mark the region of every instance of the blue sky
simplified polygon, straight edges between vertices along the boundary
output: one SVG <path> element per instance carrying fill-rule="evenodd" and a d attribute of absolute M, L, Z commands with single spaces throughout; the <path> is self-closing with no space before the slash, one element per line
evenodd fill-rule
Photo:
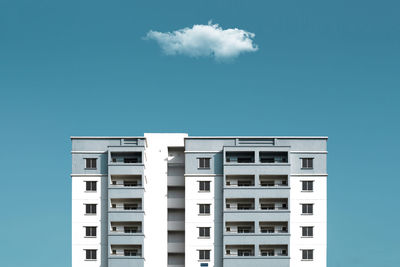
<path fill-rule="evenodd" d="M 328 267 L 388 267 L 397 266 L 400 236 L 397 192 L 400 185 L 397 171 L 399 143 L 400 29 L 400 2 L 387 0 L 285 1 L 117 1 L 61 1 L 47 0 L 26 1 L 0 0 L 0 138 L 3 151 L 0 155 L 2 173 L 0 199 L 3 204 L 0 225 L 0 245 L 1 267 L 71 266 L 70 231 L 71 135 L 141 135 L 145 132 L 187 132 L 192 135 L 329 135 Z M 199 24 L 207 24 L 210 19 L 225 29 L 236 27 L 253 33 L 259 51 L 244 53 L 229 62 L 219 62 L 210 57 L 193 58 L 182 55 L 166 56 L 155 41 L 143 39 L 150 30 L 168 32 Z"/>

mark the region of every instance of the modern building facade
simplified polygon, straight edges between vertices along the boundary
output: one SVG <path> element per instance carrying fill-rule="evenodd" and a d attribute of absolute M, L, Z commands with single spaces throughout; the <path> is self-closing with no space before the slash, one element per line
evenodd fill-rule
<path fill-rule="evenodd" d="M 326 267 L 327 231 L 327 137 L 190 137 L 186 134 L 151 134 L 138 137 L 72 137 L 72 267 L 190 267 L 257 267 L 261 266 L 278 267 Z"/>

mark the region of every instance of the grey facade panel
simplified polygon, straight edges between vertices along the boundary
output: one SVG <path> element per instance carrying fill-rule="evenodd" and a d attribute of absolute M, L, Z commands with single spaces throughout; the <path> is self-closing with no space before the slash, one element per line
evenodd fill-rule
<path fill-rule="evenodd" d="M 290 189 L 287 187 L 280 188 L 276 187 L 277 188 L 255 187 L 239 187 L 233 188 L 225 187 L 224 190 L 224 197 L 227 198 L 253 198 L 257 199 L 262 198 L 289 198 L 290 194 Z"/>
<path fill-rule="evenodd" d="M 110 257 L 108 260 L 108 267 L 128 267 L 126 266 L 133 267 L 144 267 L 144 259 L 142 258 L 128 257 L 120 256 L 116 256 L 114 257 Z"/>
<path fill-rule="evenodd" d="M 109 188 L 108 191 L 108 195 L 110 199 L 117 198 L 142 198 L 143 200 L 144 192 L 144 188 L 142 187 L 131 188 L 127 187 L 129 188 Z"/>
<path fill-rule="evenodd" d="M 112 222 L 123 222 L 138 221 L 143 222 L 144 216 L 144 212 L 142 211 L 123 211 L 121 212 L 108 212 L 108 218 L 109 224 Z"/>
<path fill-rule="evenodd" d="M 283 221 L 288 222 L 290 218 L 290 212 L 288 211 L 273 211 L 269 212 L 263 211 L 241 211 L 239 212 L 224 212 L 224 222 L 230 221 L 234 222 L 243 221 L 253 221 L 257 222 L 261 221 L 276 222 L 281 222 Z"/>
<path fill-rule="evenodd" d="M 256 248 L 260 245 L 270 244 L 277 245 L 288 245 L 290 241 L 290 235 L 288 234 L 225 234 L 224 237 L 224 245 L 251 245 L 255 244 Z"/>
<path fill-rule="evenodd" d="M 223 266 L 226 267 L 244 267 L 242 266 L 251 267 L 261 267 L 265 266 L 278 267 L 289 267 L 290 261 L 291 260 L 287 257 L 256 257 L 252 256 L 254 257 L 224 257 L 224 262 Z"/>
<path fill-rule="evenodd" d="M 144 235 L 142 234 L 118 234 L 120 235 L 113 234 L 109 234 L 108 239 L 109 246 L 110 245 L 125 245 L 129 244 L 130 245 L 142 245 L 143 247 Z"/>

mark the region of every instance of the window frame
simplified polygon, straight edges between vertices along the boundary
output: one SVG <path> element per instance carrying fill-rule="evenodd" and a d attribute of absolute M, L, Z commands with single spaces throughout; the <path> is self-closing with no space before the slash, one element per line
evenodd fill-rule
<path fill-rule="evenodd" d="M 209 157 L 199 157 L 198 160 L 198 169 L 210 169 L 211 165 L 211 158 Z"/>
<path fill-rule="evenodd" d="M 85 169 L 92 170 L 98 169 L 97 168 L 97 159 L 99 158 L 85 158 Z"/>
<path fill-rule="evenodd" d="M 89 203 L 84 204 L 85 206 L 85 215 L 96 215 L 97 213 L 97 204 Z M 94 206 L 94 211 L 93 213 L 93 209 L 92 209 Z M 92 208 L 90 208 L 91 206 Z"/>
<path fill-rule="evenodd" d="M 210 192 L 210 189 L 211 181 L 198 181 L 199 183 L 199 192 Z"/>
<path fill-rule="evenodd" d="M 300 181 L 302 182 L 302 192 L 313 192 L 314 190 L 314 180 L 304 180 Z M 311 186 L 311 187 L 309 186 L 310 184 Z"/>
<path fill-rule="evenodd" d="M 210 259 L 211 250 L 198 250 L 199 252 L 199 260 L 202 261 L 209 261 Z"/>
<path fill-rule="evenodd" d="M 202 238 L 210 238 L 210 231 L 211 227 L 198 227 L 199 231 L 199 236 L 197 237 Z"/>
<path fill-rule="evenodd" d="M 301 226 L 302 234 L 302 236 L 300 237 L 307 238 L 313 238 L 314 236 L 314 227 L 312 226 Z"/>
<path fill-rule="evenodd" d="M 97 192 L 97 181 L 85 181 L 86 187 L 85 193 L 86 192 Z"/>
<path fill-rule="evenodd" d="M 85 238 L 93 238 L 97 237 L 97 227 L 95 226 L 85 226 Z"/>
<path fill-rule="evenodd" d="M 305 261 L 310 261 L 314 260 L 314 249 L 303 249 L 301 250 L 302 252 L 302 260 Z"/>
<path fill-rule="evenodd" d="M 303 157 L 305 158 L 301 158 L 301 169 L 307 169 L 305 170 L 309 169 L 308 170 L 314 169 L 314 158 L 310 157 Z"/>
<path fill-rule="evenodd" d="M 314 204 L 312 203 L 303 203 L 301 204 L 302 206 L 302 215 L 312 215 L 314 214 L 313 210 L 314 212 Z M 308 211 L 310 211 L 309 208 L 310 206 L 311 208 L 311 212 Z"/>
<path fill-rule="evenodd" d="M 204 203 L 206 204 L 198 204 L 199 206 L 199 215 L 210 215 L 211 213 L 211 204 L 210 204 Z M 208 214 L 207 212 L 208 209 Z"/>
<path fill-rule="evenodd" d="M 95 249 L 85 249 L 85 260 L 93 260 L 93 261 L 97 260 L 97 250 Z"/>

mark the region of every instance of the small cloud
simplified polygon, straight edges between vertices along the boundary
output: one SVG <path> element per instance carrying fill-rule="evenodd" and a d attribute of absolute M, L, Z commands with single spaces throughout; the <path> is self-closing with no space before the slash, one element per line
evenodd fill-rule
<path fill-rule="evenodd" d="M 254 33 L 248 32 L 237 28 L 223 29 L 217 24 L 213 24 L 210 22 L 206 25 L 195 25 L 191 28 L 186 28 L 166 33 L 155 31 L 149 31 L 147 34 L 146 39 L 156 40 L 166 55 L 176 55 L 180 54 L 192 57 L 204 57 L 211 56 L 218 60 L 225 60 L 232 59 L 238 56 L 242 53 L 249 52 L 254 52 L 258 50 L 257 45 L 253 43 Z"/>

